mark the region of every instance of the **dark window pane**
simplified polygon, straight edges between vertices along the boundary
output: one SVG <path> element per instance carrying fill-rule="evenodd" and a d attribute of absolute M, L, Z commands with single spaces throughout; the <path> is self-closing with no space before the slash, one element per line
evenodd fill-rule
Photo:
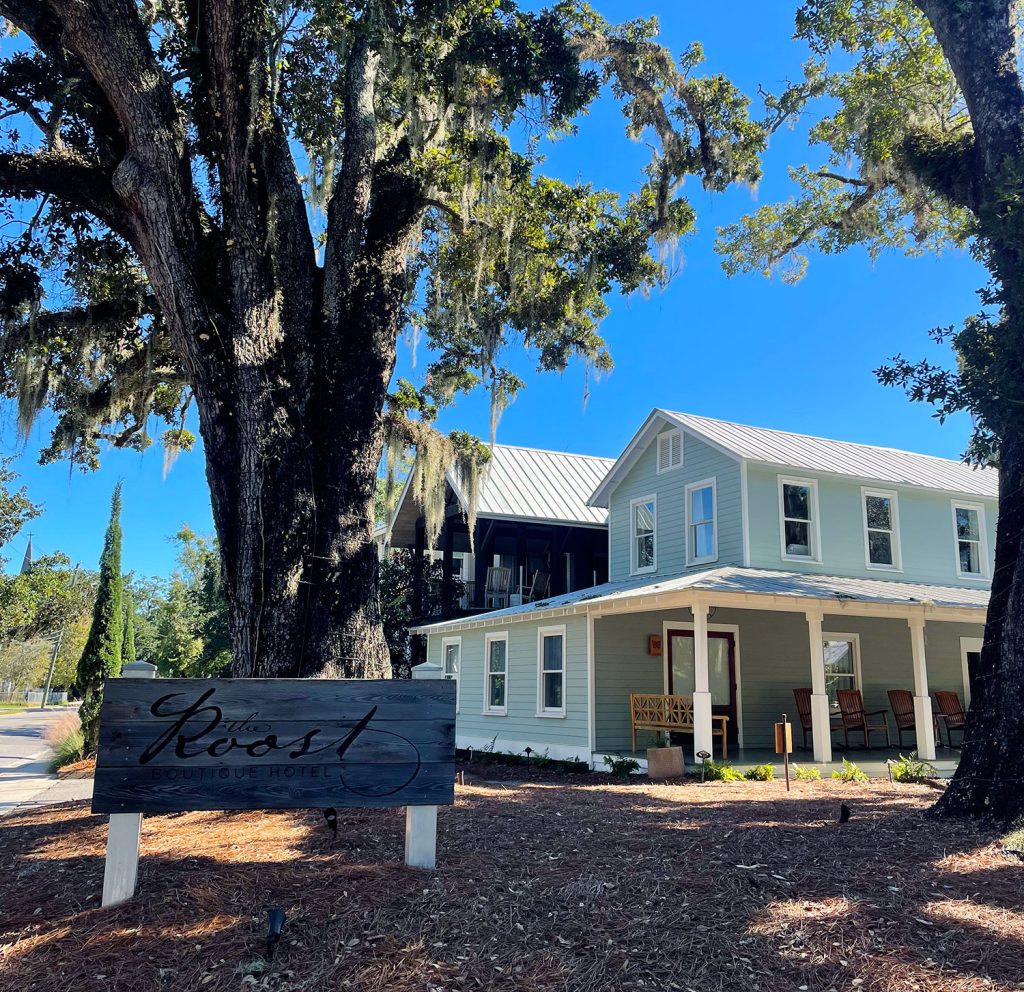
<path fill-rule="evenodd" d="M 560 671 L 562 668 L 562 639 L 561 635 L 543 637 L 543 669 L 546 671 Z"/>
<path fill-rule="evenodd" d="M 555 673 L 544 675 L 544 689 L 543 696 L 545 709 L 562 709 L 562 673 Z"/>
<path fill-rule="evenodd" d="M 804 520 L 810 520 L 809 502 L 810 492 L 807 486 L 783 485 L 784 516 Z"/>
<path fill-rule="evenodd" d="M 979 540 L 980 536 L 978 522 L 978 515 L 975 511 L 964 508 L 957 508 L 956 512 L 957 530 L 958 537 L 965 540 Z"/>
<path fill-rule="evenodd" d="M 890 565 L 894 564 L 892 553 L 892 542 L 890 533 L 880 531 L 868 531 L 869 560 L 873 564 L 879 564 Z"/>
<path fill-rule="evenodd" d="M 644 568 L 651 567 L 655 564 L 654 555 L 654 539 L 653 534 L 648 534 L 639 538 L 637 542 L 637 568 Z"/>
<path fill-rule="evenodd" d="M 809 529 L 809 523 L 786 521 L 785 529 L 786 553 L 792 555 L 810 556 Z"/>
<path fill-rule="evenodd" d="M 490 670 L 493 672 L 505 672 L 505 661 L 506 641 L 491 641 L 490 662 Z"/>
<path fill-rule="evenodd" d="M 869 528 L 874 528 L 888 530 L 892 529 L 890 500 L 888 498 L 868 495 L 865 502 L 867 522 Z"/>
<path fill-rule="evenodd" d="M 981 570 L 979 544 L 972 542 L 961 541 L 958 546 L 961 573 L 969 574 L 980 574 Z"/>
<path fill-rule="evenodd" d="M 491 707 L 504 707 L 505 703 L 505 675 L 492 675 L 490 682 L 490 698 L 489 703 Z"/>

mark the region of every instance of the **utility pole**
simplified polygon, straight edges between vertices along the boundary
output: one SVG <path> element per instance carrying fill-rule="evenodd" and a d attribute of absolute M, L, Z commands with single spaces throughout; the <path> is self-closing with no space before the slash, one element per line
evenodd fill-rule
<path fill-rule="evenodd" d="M 51 688 L 55 665 L 62 644 L 67 622 L 66 615 L 61 623 L 55 639 L 48 670 L 46 682 L 39 710 L 46 711 Z M 73 589 L 77 583 L 80 566 L 76 564 L 68 589 Z"/>

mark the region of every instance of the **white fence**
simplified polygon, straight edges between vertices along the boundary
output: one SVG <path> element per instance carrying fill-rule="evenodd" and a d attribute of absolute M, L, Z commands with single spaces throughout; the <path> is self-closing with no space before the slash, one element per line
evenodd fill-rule
<path fill-rule="evenodd" d="M 32 705 L 38 706 L 42 704 L 44 691 L 40 689 L 35 690 L 16 690 L 0 691 L 0 703 L 8 703 Z M 51 691 L 48 698 L 48 705 L 65 705 L 68 701 L 68 695 L 66 691 Z"/>

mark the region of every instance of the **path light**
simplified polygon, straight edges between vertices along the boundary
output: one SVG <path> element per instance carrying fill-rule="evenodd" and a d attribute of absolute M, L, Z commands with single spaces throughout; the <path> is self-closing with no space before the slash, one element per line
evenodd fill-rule
<path fill-rule="evenodd" d="M 323 811 L 323 815 L 327 826 L 332 832 L 335 840 L 337 837 L 337 812 L 335 808 L 325 808 Z"/>
<path fill-rule="evenodd" d="M 528 765 L 530 764 L 531 758 L 533 751 L 532 747 L 528 746 L 523 750 L 526 755 Z"/>
<path fill-rule="evenodd" d="M 705 761 L 713 756 L 707 750 L 701 750 L 696 753 L 696 757 L 701 760 L 701 780 L 703 785 L 705 778 Z"/>
<path fill-rule="evenodd" d="M 891 758 L 886 758 L 885 765 L 888 773 L 890 784 L 894 784 L 893 774 L 892 767 L 894 763 Z"/>
<path fill-rule="evenodd" d="M 285 921 L 285 911 L 277 906 L 268 910 L 268 920 L 267 949 L 266 958 L 269 962 L 273 958 L 276 945 L 280 938 Z"/>

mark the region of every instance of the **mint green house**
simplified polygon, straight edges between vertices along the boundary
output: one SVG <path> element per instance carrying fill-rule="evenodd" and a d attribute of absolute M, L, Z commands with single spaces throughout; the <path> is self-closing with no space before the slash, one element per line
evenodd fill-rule
<path fill-rule="evenodd" d="M 519 752 L 528 747 L 553 757 L 580 758 L 599 766 L 604 756 L 632 751 L 631 693 L 692 697 L 694 752 L 727 749 L 738 762 L 764 759 L 773 743 L 774 725 L 784 711 L 793 722 L 797 748 L 806 737 L 807 758 L 827 765 L 844 753 L 843 731 L 834 729 L 838 689 L 858 689 L 867 711 L 884 711 L 894 749 L 899 745 L 888 690 L 910 690 L 914 716 L 900 737 L 904 747 L 934 760 L 937 746 L 932 692 L 948 689 L 969 705 L 971 667 L 981 644 L 995 544 L 998 474 L 952 461 L 890 449 L 792 434 L 656 409 L 586 501 L 608 511 L 608 583 L 536 602 L 425 626 L 428 661 L 458 682 L 458 746 Z M 805 728 L 798 719 L 795 689 L 811 700 Z M 654 734 L 641 732 L 638 751 L 651 742 Z M 724 726 L 725 742 L 711 732 Z"/>

